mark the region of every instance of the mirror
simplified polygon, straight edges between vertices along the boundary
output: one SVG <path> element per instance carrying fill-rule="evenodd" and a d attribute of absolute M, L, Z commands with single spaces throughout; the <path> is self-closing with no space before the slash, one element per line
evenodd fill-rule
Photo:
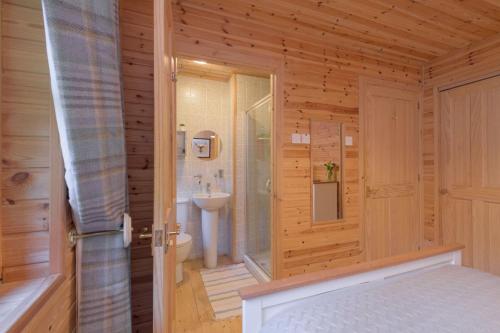
<path fill-rule="evenodd" d="M 194 156 L 200 159 L 205 160 L 214 160 L 219 156 L 222 146 L 219 136 L 214 132 L 209 130 L 205 130 L 197 133 L 192 140 L 192 152 Z"/>
<path fill-rule="evenodd" d="M 343 171 L 342 127 L 342 123 L 320 120 L 311 120 L 310 125 L 310 141 L 312 192 L 312 215 L 313 223 L 318 223 L 334 221 L 338 220 L 342 218 Z"/>

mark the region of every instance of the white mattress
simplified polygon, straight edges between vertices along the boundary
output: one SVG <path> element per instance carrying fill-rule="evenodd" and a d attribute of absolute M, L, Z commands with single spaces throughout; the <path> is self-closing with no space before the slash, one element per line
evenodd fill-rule
<path fill-rule="evenodd" d="M 262 329 L 261 333 L 294 332 L 305 332 L 309 333 L 322 332 L 417 332 L 433 333 L 456 332 L 500 332 L 500 278 L 493 275 L 462 267 L 450 265 L 429 270 L 414 273 L 331 292 L 314 297 L 272 318 Z"/>

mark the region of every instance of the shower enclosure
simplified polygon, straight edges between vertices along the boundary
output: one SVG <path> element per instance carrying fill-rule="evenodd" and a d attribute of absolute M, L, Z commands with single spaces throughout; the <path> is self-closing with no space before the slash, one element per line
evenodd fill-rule
<path fill-rule="evenodd" d="M 247 247 L 245 255 L 269 277 L 272 277 L 271 246 L 272 197 L 272 128 L 273 124 L 271 95 L 268 95 L 249 108 L 246 113 L 246 241 Z"/>

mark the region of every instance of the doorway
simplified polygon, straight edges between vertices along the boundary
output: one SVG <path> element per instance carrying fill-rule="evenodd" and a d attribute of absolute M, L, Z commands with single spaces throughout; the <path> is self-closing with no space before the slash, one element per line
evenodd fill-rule
<path fill-rule="evenodd" d="M 241 328 L 241 302 L 237 289 L 271 279 L 272 269 L 273 173 L 273 138 L 274 126 L 272 82 L 272 74 L 246 68 L 180 56 L 177 60 L 176 87 L 176 194 L 177 222 L 180 227 L 180 234 L 177 239 L 176 288 L 176 331 L 194 331 L 209 328 L 215 331 L 224 327 L 232 327 L 237 333 Z"/>

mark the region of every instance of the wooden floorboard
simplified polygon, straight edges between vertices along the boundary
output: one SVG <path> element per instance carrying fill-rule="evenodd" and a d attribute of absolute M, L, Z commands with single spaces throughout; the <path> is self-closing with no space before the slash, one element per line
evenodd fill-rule
<path fill-rule="evenodd" d="M 216 321 L 201 278 L 200 269 L 203 268 L 203 263 L 202 258 L 190 261 L 184 263 L 184 281 L 176 287 L 176 309 L 175 332 L 178 333 L 184 332 L 197 333 L 241 333 L 241 317 L 235 317 Z M 227 257 L 221 257 L 219 260 L 220 265 L 227 265 L 232 264 L 231 260 Z"/>

